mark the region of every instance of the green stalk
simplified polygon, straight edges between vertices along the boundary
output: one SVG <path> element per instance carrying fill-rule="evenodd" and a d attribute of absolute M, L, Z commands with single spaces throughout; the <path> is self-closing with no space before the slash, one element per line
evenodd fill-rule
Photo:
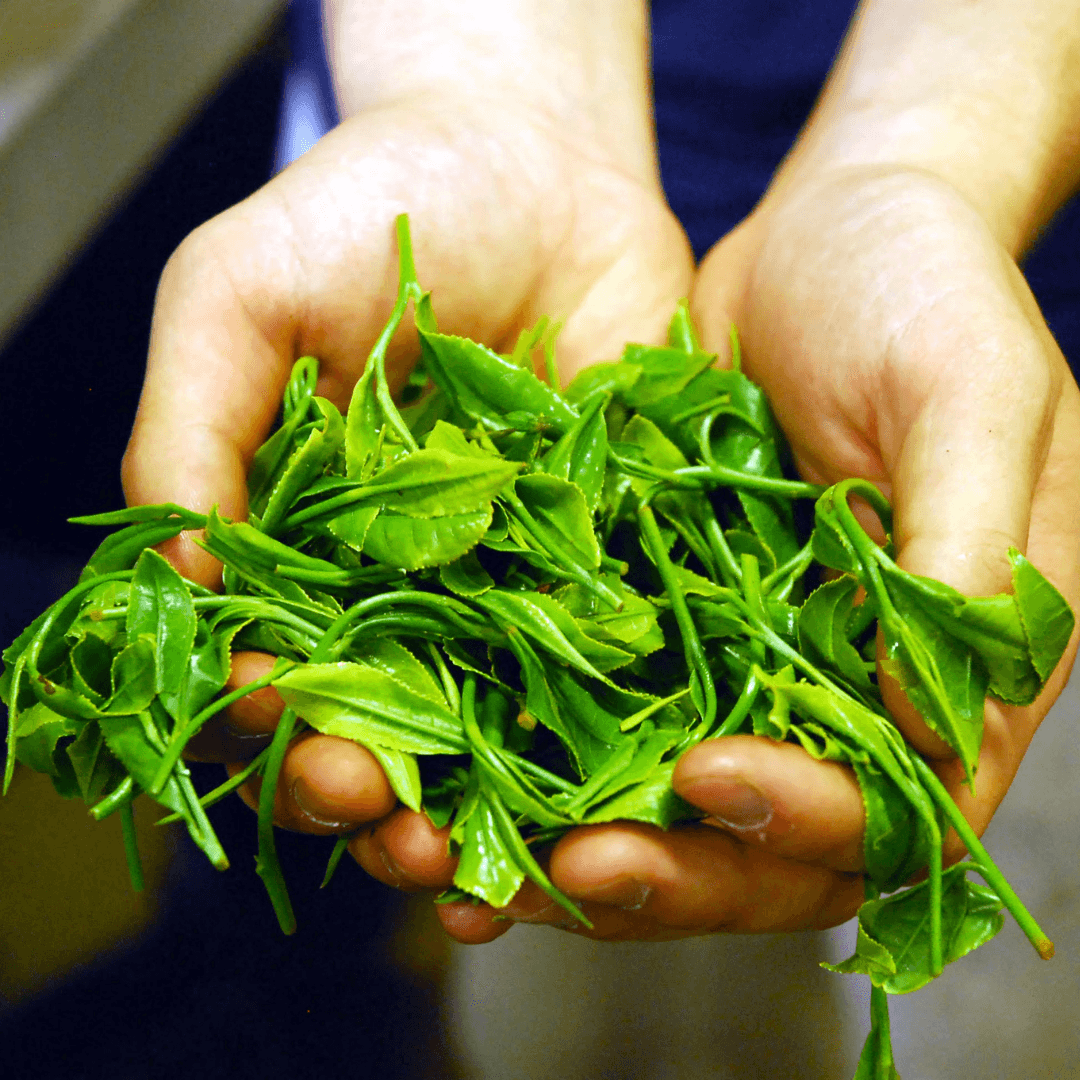
<path fill-rule="evenodd" d="M 724 408 L 731 405 L 731 395 L 728 391 L 717 396 L 695 405 L 672 417 L 669 422 L 672 427 L 706 413 L 718 410 L 718 415 L 722 415 Z"/>
<path fill-rule="evenodd" d="M 269 747 L 267 747 L 242 770 L 200 798 L 199 803 L 204 809 L 216 804 L 234 791 L 254 774 L 262 770 L 269 755 Z M 157 820 L 154 825 L 161 826 L 174 823 L 184 818 L 182 813 L 176 812 Z"/>
<path fill-rule="evenodd" d="M 749 473 L 718 464 L 713 465 L 689 466 L 672 471 L 673 476 L 678 477 L 710 479 L 726 486 L 792 497 L 817 498 L 826 490 L 825 486 Z"/>
<path fill-rule="evenodd" d="M 1054 945 L 1017 896 L 938 777 L 919 755 L 913 753 L 911 757 L 921 782 L 934 799 L 978 866 L 978 872 L 996 893 L 1041 957 L 1048 960 L 1054 956 Z"/>
<path fill-rule="evenodd" d="M 280 656 L 269 673 L 213 701 L 183 727 L 175 731 L 166 749 L 161 764 L 147 793 L 157 796 L 167 782 L 188 741 L 199 731 L 206 721 L 232 704 L 251 693 L 270 685 L 275 679 L 297 665 Z"/>
<path fill-rule="evenodd" d="M 738 589 L 741 585 L 741 570 L 737 562 L 714 512 L 710 512 L 704 521 L 704 528 L 707 540 L 728 587 Z"/>
<path fill-rule="evenodd" d="M 891 1035 L 888 1000 L 888 995 L 883 988 L 871 985 L 871 1030 L 877 1034 L 877 1042 L 880 1052 L 874 1064 L 874 1073 L 873 1080 L 892 1080 L 896 1075 L 891 1043 Z"/>
<path fill-rule="evenodd" d="M 759 562 L 753 554 L 743 553 L 741 557 L 741 576 L 747 609 L 754 624 L 772 632 L 773 628 L 762 598 L 762 592 Z M 766 666 L 766 654 L 764 641 L 759 637 L 754 637 L 751 646 L 755 661 L 763 668 Z"/>
<path fill-rule="evenodd" d="M 546 374 L 548 382 L 552 389 L 558 392 L 562 390 L 555 358 L 555 340 L 562 327 L 561 323 L 554 324 L 549 331 L 545 321 L 543 336 L 543 348 Z"/>
<path fill-rule="evenodd" d="M 144 879 L 142 865 L 138 847 L 133 812 L 132 802 L 129 800 L 120 807 L 120 815 L 125 853 L 130 878 L 133 891 L 140 892 L 144 890 Z"/>
<path fill-rule="evenodd" d="M 736 733 L 742 725 L 760 690 L 760 684 L 752 667 L 740 694 L 735 704 L 716 732 L 717 737 L 729 735 Z"/>
<path fill-rule="evenodd" d="M 797 553 L 771 573 L 761 580 L 762 593 L 768 595 L 777 583 L 789 577 L 793 578 L 802 575 L 813 561 L 812 543 L 808 542 Z"/>
<path fill-rule="evenodd" d="M 260 792 L 258 811 L 258 853 L 256 861 L 256 872 L 263 881 L 283 933 L 289 935 L 295 932 L 297 926 L 295 916 L 276 850 L 273 820 L 276 789 L 283 761 L 297 721 L 296 714 L 290 709 L 285 709 L 278 723 L 267 759 Z"/>
<path fill-rule="evenodd" d="M 934 977 L 940 975 L 943 969 L 942 901 L 943 881 L 943 857 L 942 836 L 939 828 L 937 842 L 931 844 L 928 865 L 928 874 L 930 894 L 930 955 L 931 971 Z"/>
<path fill-rule="evenodd" d="M 90 808 L 89 813 L 95 820 L 100 821 L 122 808 L 125 804 L 129 804 L 136 794 L 135 785 L 132 777 L 128 774 L 114 791 Z M 178 813 L 177 818 L 181 817 Z"/>
<path fill-rule="evenodd" d="M 693 676 L 697 677 L 703 699 L 699 707 L 702 719 L 702 733 L 706 732 L 714 725 L 717 709 L 717 698 L 711 672 L 691 614 L 675 574 L 674 569 L 664 545 L 655 516 L 645 496 L 639 504 L 638 517 L 645 540 L 650 550 L 671 604 L 683 641 L 688 666 Z"/>

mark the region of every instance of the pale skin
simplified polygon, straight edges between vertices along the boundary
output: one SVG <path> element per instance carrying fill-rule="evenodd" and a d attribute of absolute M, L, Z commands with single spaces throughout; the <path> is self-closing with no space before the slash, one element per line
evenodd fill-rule
<path fill-rule="evenodd" d="M 742 331 L 747 371 L 765 387 L 806 478 L 827 483 L 854 474 L 874 479 L 894 502 L 900 564 L 978 595 L 1008 588 L 1007 546 L 1022 548 L 1076 607 L 1080 592 L 1080 394 L 1014 262 L 1080 179 L 1080 4 L 1076 0 L 868 1 L 811 122 L 755 212 L 715 247 L 698 269 L 659 188 L 649 108 L 645 10 L 630 0 L 411 5 L 406 22 L 391 3 L 331 4 L 332 58 L 345 123 L 257 194 L 195 232 L 168 263 L 158 295 L 146 384 L 123 473 L 130 503 L 168 501 L 243 516 L 245 464 L 269 430 L 292 359 L 310 351 L 322 360 L 319 391 L 343 406 L 390 305 L 395 277 L 392 217 L 410 213 L 422 283 L 433 290 L 441 325 L 501 347 L 543 312 L 565 320 L 559 355 L 563 374 L 617 354 L 625 340 L 659 341 L 677 300 L 687 294 L 706 344 L 725 358 L 730 320 Z M 788 746 L 743 736 L 702 744 L 679 762 L 674 786 L 710 818 L 666 833 L 639 824 L 578 828 L 550 853 L 552 881 L 583 903 L 601 939 L 666 938 L 709 932 L 825 928 L 850 918 L 861 899 L 862 802 L 852 774 Z M 370 874 L 401 889 L 439 889 L 453 877 L 444 834 L 401 807 L 369 753 L 345 741 L 308 732 L 289 749 L 276 802 L 281 825 L 319 835 L 360 828 L 349 850 Z M 886 695 L 907 737 L 930 758 L 980 833 L 1004 796 L 1036 728 L 1065 682 L 1077 639 L 1041 699 L 1025 710 L 990 703 L 975 796 L 961 786 L 959 768 L 892 686 Z M 205 732 L 196 751 L 206 759 L 242 761 L 273 727 L 281 703 L 269 689 L 233 707 L 228 727 Z M 440 906 L 444 927 L 463 942 L 487 942 L 512 926 L 485 906 Z M 504 912 L 519 920 L 567 925 L 565 913 L 528 886 Z M 212 584 L 218 568 L 186 538 L 166 552 L 187 575 Z M 265 656 L 237 656 L 232 681 L 237 686 L 267 669 Z M 398 372 L 409 362 L 413 345 L 403 333 L 393 349 Z"/>

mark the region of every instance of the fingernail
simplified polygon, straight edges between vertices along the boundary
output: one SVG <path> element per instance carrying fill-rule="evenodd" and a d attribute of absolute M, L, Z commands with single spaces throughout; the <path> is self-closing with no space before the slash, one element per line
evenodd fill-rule
<path fill-rule="evenodd" d="M 579 891 L 578 895 L 583 899 L 609 905 L 627 911 L 638 911 L 643 908 L 653 891 L 651 886 L 633 879 L 620 879 L 597 888 L 592 889 L 587 892 Z"/>
<path fill-rule="evenodd" d="M 292 800 L 303 816 L 313 823 L 325 827 L 341 830 L 353 828 L 353 823 L 336 820 L 331 820 L 325 817 L 318 811 L 312 809 L 309 801 L 310 795 L 305 793 L 306 785 L 298 778 L 293 784 L 290 790 Z"/>
<path fill-rule="evenodd" d="M 380 857 L 382 864 L 393 881 L 396 887 L 402 887 L 411 884 L 402 870 L 391 857 L 385 848 L 380 848 Z"/>
<path fill-rule="evenodd" d="M 719 780 L 714 778 L 704 778 L 684 785 L 684 795 L 722 825 L 737 832 L 749 832 L 763 830 L 773 818 L 774 808 L 768 797 L 755 786 L 740 779 Z"/>
<path fill-rule="evenodd" d="M 508 913 L 504 916 L 515 923 L 536 924 L 547 924 L 551 921 L 551 917 L 557 906 L 553 901 L 543 907 L 531 913 L 523 915 L 516 915 Z"/>

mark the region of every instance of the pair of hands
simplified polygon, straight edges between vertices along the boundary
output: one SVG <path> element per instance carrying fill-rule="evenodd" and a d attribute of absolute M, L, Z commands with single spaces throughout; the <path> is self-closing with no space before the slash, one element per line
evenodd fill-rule
<path fill-rule="evenodd" d="M 977 595 L 1008 589 L 1007 546 L 1022 548 L 1075 606 L 1080 596 L 1080 394 L 1013 260 L 983 218 L 957 190 L 931 173 L 886 165 L 800 170 L 773 188 L 756 211 L 713 249 L 698 270 L 654 174 L 567 131 L 551 114 L 424 95 L 357 114 L 251 198 L 196 231 L 169 262 L 159 290 L 146 384 L 123 473 L 129 503 L 174 502 L 244 517 L 246 464 L 271 427 L 293 357 L 313 352 L 321 361 L 319 392 L 343 408 L 392 303 L 397 272 L 392 219 L 409 212 L 421 281 L 437 295 L 441 326 L 503 348 L 542 313 L 565 320 L 559 344 L 563 380 L 590 363 L 616 357 L 626 341 L 661 341 L 675 302 L 687 295 L 706 347 L 725 358 L 731 321 L 742 334 L 747 372 L 765 388 L 805 478 L 826 484 L 854 474 L 871 478 L 895 501 L 899 563 Z M 850 918 L 861 901 L 862 801 L 853 774 L 837 764 L 815 761 L 795 746 L 742 736 L 702 744 L 683 757 L 673 778 L 678 793 L 709 815 L 704 822 L 663 832 L 637 823 L 582 827 L 565 836 L 550 854 L 549 874 L 558 888 L 582 902 L 599 938 L 668 938 L 717 930 L 768 931 L 829 927 Z M 360 829 L 349 850 L 369 874 L 400 889 L 443 888 L 454 874 L 445 833 L 400 806 L 370 753 L 349 741 L 307 732 L 288 750 L 276 802 L 281 826 L 321 835 Z M 1042 699 L 1025 710 L 988 702 L 977 798 L 961 787 L 962 774 L 902 699 L 890 702 L 907 737 L 931 759 L 976 830 L 983 830 L 1007 789 L 1038 723 L 1065 682 L 1076 639 Z M 259 749 L 282 708 L 274 690 L 264 690 L 234 705 L 226 726 L 203 734 L 197 753 L 209 760 L 241 760 Z M 492 940 L 513 925 L 487 906 L 441 905 L 445 929 L 464 943 Z M 518 921 L 564 924 L 565 914 L 528 884 L 503 913 Z M 166 553 L 187 576 L 211 585 L 219 568 L 183 536 Z M 239 686 L 270 667 L 267 657 L 236 656 L 232 683 Z M 415 344 L 402 332 L 390 358 L 402 376 Z M 954 835 L 947 857 L 963 853 Z"/>

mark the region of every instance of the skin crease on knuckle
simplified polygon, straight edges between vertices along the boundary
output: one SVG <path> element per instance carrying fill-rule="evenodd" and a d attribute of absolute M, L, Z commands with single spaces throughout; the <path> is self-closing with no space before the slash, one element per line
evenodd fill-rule
<path fill-rule="evenodd" d="M 306 731 L 294 741 L 286 754 L 275 798 L 274 822 L 283 828 L 319 835 L 331 835 L 384 817 L 394 808 L 396 798 L 375 758 L 364 748 L 350 741 Z M 252 778 L 237 791 L 252 810 L 257 810 L 260 783 Z M 227 766 L 230 775 L 234 775 L 243 767 L 240 763 Z"/>

